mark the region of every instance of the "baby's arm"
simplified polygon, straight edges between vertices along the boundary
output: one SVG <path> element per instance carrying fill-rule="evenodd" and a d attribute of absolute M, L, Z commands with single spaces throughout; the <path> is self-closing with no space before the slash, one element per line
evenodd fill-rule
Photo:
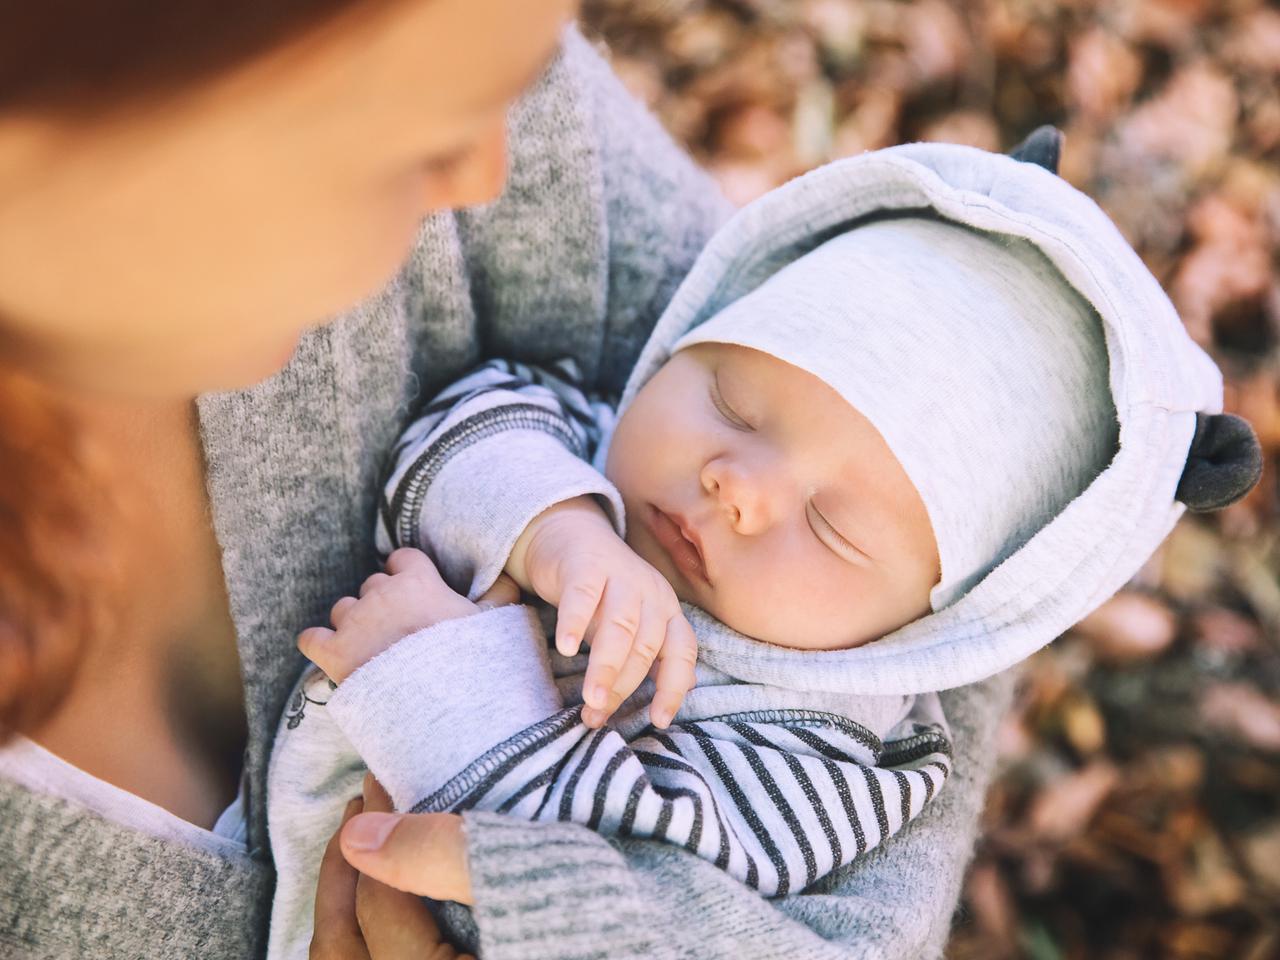
<path fill-rule="evenodd" d="M 541 634 L 527 608 L 510 607 L 442 624 L 406 638 L 347 676 L 325 708 L 388 791 L 398 809 L 417 812 L 488 810 L 534 819 L 580 822 L 607 835 L 664 840 L 704 858 L 769 897 L 798 892 L 896 834 L 936 796 L 950 772 L 950 744 L 940 715 L 929 712 L 929 694 L 884 743 L 855 721 L 826 711 L 782 709 L 680 719 L 666 732 L 649 727 L 628 744 L 614 728 L 593 730 L 582 724 L 579 708 L 547 710 L 556 695 Z M 469 686 L 456 661 L 481 660 L 494 654 L 521 664 L 519 683 L 503 670 L 494 697 Z M 493 634 L 505 631 L 501 645 L 491 645 Z"/>
<path fill-rule="evenodd" d="M 587 399 L 575 366 L 569 360 L 545 368 L 492 359 L 435 395 L 403 430 L 393 450 L 383 487 L 374 539 L 382 557 L 399 547 L 418 547 L 432 557 L 447 583 L 473 600 L 489 589 L 507 564 L 517 540 L 535 518 L 554 505 L 578 497 L 590 497 L 620 537 L 624 531 L 624 507 L 617 489 L 589 463 L 613 417 L 609 405 Z"/>
<path fill-rule="evenodd" d="M 488 362 L 436 396 L 406 428 L 395 448 L 379 514 L 376 542 L 384 555 L 399 546 L 419 546 L 434 558 L 447 583 L 475 598 L 505 569 L 521 587 L 559 608 L 556 644 L 568 656 L 586 639 L 592 648 L 587 677 L 585 723 L 598 727 L 641 682 L 657 659 L 654 722 L 665 725 L 692 684 L 696 644 L 670 584 L 623 543 L 623 504 L 615 487 L 588 463 L 612 423 L 612 409 L 585 396 L 574 364 L 564 361 L 548 369 L 501 360 Z"/>

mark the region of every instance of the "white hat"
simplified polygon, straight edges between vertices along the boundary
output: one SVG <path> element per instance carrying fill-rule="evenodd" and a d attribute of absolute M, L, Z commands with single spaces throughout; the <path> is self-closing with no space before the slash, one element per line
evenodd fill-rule
<path fill-rule="evenodd" d="M 815 375 L 836 390 L 877 428 L 918 490 L 930 518 L 940 554 L 941 578 L 930 595 L 934 612 L 954 602 L 1078 496 L 1111 459 L 1117 447 L 1117 420 L 1108 381 L 1108 357 L 1098 314 L 1033 244 L 1015 236 L 982 231 L 921 213 L 875 218 L 844 232 L 779 270 L 763 283 L 678 339 L 672 352 L 703 342 L 733 343 L 763 351 Z"/>

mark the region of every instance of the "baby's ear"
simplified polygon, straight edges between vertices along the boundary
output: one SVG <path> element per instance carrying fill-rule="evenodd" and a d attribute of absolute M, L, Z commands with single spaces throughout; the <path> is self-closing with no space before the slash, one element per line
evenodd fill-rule
<path fill-rule="evenodd" d="M 1197 413 L 1195 431 L 1190 446 L 1186 464 L 1174 496 L 1193 512 L 1203 512 L 1221 509 L 1241 499 L 1258 483 L 1262 473 L 1263 457 L 1260 443 L 1250 424 L 1237 415 Z"/>
<path fill-rule="evenodd" d="M 1062 130 L 1047 124 L 1037 128 L 1009 152 L 1009 156 L 1017 160 L 1036 164 L 1057 175 L 1064 134 Z"/>

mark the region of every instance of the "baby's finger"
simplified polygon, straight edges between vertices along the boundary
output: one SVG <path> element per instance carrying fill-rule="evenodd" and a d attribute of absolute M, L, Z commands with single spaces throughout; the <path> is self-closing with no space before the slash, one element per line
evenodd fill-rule
<path fill-rule="evenodd" d="M 404 572 L 416 572 L 422 574 L 434 574 L 439 577 L 438 568 L 426 554 L 419 549 L 408 547 L 401 547 L 392 552 L 385 563 L 385 570 L 392 575 Z"/>
<path fill-rule="evenodd" d="M 339 599 L 333 606 L 330 613 L 330 618 L 332 626 L 336 629 L 340 628 L 343 620 L 352 606 L 358 602 L 357 598 L 350 596 L 346 596 Z"/>
<path fill-rule="evenodd" d="M 332 639 L 335 635 L 335 631 L 324 627 L 312 627 L 299 632 L 297 639 L 297 647 L 307 658 L 324 669 L 324 661 L 331 645 Z"/>
<path fill-rule="evenodd" d="M 607 586 L 601 603 L 599 623 L 594 635 L 583 688 L 583 697 L 586 704 L 597 709 L 606 709 L 611 691 L 630 651 L 640 625 L 641 603 L 638 597 L 623 590 L 615 579 Z"/>
<path fill-rule="evenodd" d="M 499 575 L 495 582 L 476 602 L 477 606 L 483 609 L 488 609 L 518 603 L 520 599 L 520 587 L 508 574 L 504 573 Z"/>
<path fill-rule="evenodd" d="M 605 708 L 609 714 L 633 693 L 645 678 L 664 641 L 667 625 L 666 620 L 642 611 L 641 623 L 626 660 L 611 688 L 609 701 Z"/>
<path fill-rule="evenodd" d="M 593 616 L 599 607 L 606 582 L 603 577 L 577 578 L 572 580 L 562 594 L 557 612 L 555 649 L 562 655 L 568 657 L 577 654 Z"/>
<path fill-rule="evenodd" d="M 359 597 L 363 598 L 373 589 L 381 584 L 390 581 L 391 577 L 385 573 L 378 572 L 369 576 L 362 584 L 359 591 Z"/>
<path fill-rule="evenodd" d="M 695 684 L 695 666 L 697 655 L 696 637 L 687 620 L 680 614 L 668 621 L 664 642 L 656 660 L 658 665 L 655 677 L 656 692 L 650 708 L 650 720 L 661 729 L 668 726 L 681 706 L 685 695 Z"/>

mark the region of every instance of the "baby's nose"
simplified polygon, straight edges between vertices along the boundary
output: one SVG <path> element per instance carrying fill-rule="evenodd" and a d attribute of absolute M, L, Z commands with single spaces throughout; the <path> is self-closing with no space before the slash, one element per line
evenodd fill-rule
<path fill-rule="evenodd" d="M 781 510 L 785 484 L 767 465 L 756 463 L 750 464 L 725 460 L 717 463 L 709 464 L 703 475 L 703 486 L 720 504 L 733 529 L 743 535 L 758 535 L 775 522 Z"/>

